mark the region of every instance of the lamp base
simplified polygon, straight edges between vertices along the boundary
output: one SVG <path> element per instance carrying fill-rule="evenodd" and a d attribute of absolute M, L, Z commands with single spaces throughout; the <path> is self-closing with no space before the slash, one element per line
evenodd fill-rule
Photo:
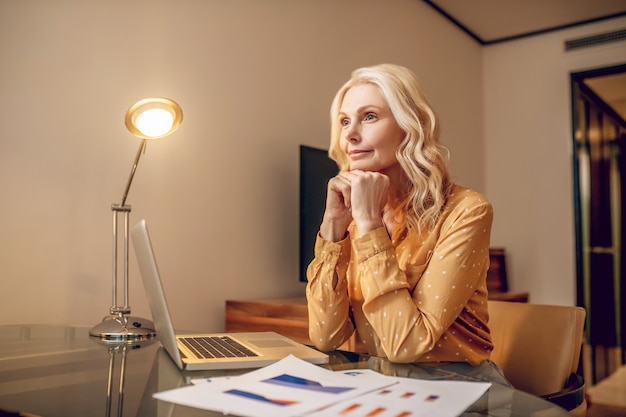
<path fill-rule="evenodd" d="M 91 336 L 114 342 L 129 340 L 138 341 L 147 340 L 156 337 L 156 333 L 153 322 L 146 319 L 118 314 L 120 315 L 112 315 L 104 318 L 102 322 L 91 328 L 89 332 Z"/>

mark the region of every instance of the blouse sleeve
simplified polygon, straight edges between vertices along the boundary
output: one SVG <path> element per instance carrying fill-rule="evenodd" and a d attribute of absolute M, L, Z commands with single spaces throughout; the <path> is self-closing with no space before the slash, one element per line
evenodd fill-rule
<path fill-rule="evenodd" d="M 307 277 L 308 281 L 306 291 L 309 321 L 309 337 L 314 346 L 323 351 L 334 350 L 348 340 L 354 331 L 354 325 L 350 317 L 350 306 L 347 286 L 346 273 L 350 258 L 350 237 L 336 243 L 326 241 L 318 235 L 315 246 L 315 255 L 313 260 L 307 268 Z"/>
<path fill-rule="evenodd" d="M 401 270 L 395 256 L 395 251 L 384 228 L 377 229 L 353 241 L 364 300 L 362 309 L 366 319 L 377 335 L 382 349 L 390 360 L 396 362 L 414 362 L 437 345 L 441 336 L 466 308 L 468 301 L 485 278 L 488 265 L 488 252 L 492 219 L 492 209 L 489 201 L 483 200 L 474 205 L 455 209 L 443 221 L 438 239 L 426 265 L 411 268 L 425 268 L 421 271 Z M 420 276 L 412 291 L 407 274 Z"/>

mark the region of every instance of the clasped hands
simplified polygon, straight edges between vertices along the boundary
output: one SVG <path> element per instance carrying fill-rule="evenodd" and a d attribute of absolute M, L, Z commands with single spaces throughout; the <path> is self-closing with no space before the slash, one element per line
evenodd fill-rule
<path fill-rule="evenodd" d="M 344 238 L 348 226 L 353 219 L 359 234 L 362 235 L 384 225 L 382 214 L 388 199 L 388 194 L 390 181 L 388 177 L 382 173 L 371 171 L 355 170 L 351 171 L 343 171 L 329 180 L 328 185 L 325 211 L 320 231 L 322 237 L 326 240 L 336 242 Z"/>

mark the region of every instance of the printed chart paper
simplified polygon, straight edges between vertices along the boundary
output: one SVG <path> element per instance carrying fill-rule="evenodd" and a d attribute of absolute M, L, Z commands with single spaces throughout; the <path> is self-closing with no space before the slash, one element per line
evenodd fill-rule
<path fill-rule="evenodd" d="M 338 403 L 334 405 L 308 415 L 310 417 L 421 417 L 444 416 L 455 417 L 460 415 L 479 398 L 484 394 L 491 384 L 487 383 L 443 380 L 423 380 L 395 377 L 397 383 L 362 396 Z"/>
<path fill-rule="evenodd" d="M 331 371 L 290 356 L 274 364 L 242 375 L 193 380 L 193 385 L 154 394 L 157 399 L 196 408 L 211 410 L 243 417 L 387 417 L 458 416 L 485 393 L 491 384 L 479 382 L 424 380 L 386 376 L 368 369 L 358 369 L 339 371 Z"/>
<path fill-rule="evenodd" d="M 197 408 L 212 410 L 244 417 L 290 417 L 303 416 L 320 408 L 374 391 L 396 383 L 396 381 L 381 374 L 372 374 L 367 378 L 357 378 L 325 369 L 291 356 L 284 359 L 266 367 L 235 377 L 208 379 L 201 383 L 155 394 L 156 399 Z"/>

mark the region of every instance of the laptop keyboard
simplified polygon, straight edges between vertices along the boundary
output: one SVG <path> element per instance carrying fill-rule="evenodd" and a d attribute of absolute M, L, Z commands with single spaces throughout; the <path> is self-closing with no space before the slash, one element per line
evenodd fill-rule
<path fill-rule="evenodd" d="M 199 358 L 225 358 L 256 357 L 258 355 L 228 336 L 215 336 L 213 337 L 187 337 L 178 339 Z"/>

